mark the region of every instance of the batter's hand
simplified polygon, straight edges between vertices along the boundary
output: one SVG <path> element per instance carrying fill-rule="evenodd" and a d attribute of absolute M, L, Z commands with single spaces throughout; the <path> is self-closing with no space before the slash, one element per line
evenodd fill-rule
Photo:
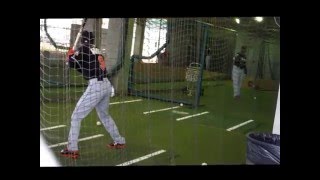
<path fill-rule="evenodd" d="M 69 58 L 75 54 L 75 51 L 71 48 L 70 48 L 67 54 L 66 62 L 67 61 L 69 61 Z"/>
<path fill-rule="evenodd" d="M 115 93 L 114 88 L 115 87 L 111 86 L 111 92 L 110 96 L 113 97 L 115 96 Z"/>

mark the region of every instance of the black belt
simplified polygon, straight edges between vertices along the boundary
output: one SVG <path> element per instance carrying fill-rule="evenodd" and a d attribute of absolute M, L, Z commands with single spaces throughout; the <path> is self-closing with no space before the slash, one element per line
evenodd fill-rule
<path fill-rule="evenodd" d="M 244 69 L 246 67 L 244 66 L 240 66 L 242 65 L 233 64 L 236 66 L 241 69 Z"/>
<path fill-rule="evenodd" d="M 95 77 L 97 78 L 92 78 L 88 80 L 97 79 L 99 81 L 103 81 L 103 78 L 105 77 Z"/>

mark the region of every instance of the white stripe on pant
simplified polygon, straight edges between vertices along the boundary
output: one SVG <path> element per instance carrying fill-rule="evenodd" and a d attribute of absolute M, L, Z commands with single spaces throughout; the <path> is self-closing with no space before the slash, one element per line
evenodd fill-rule
<path fill-rule="evenodd" d="M 240 68 L 234 65 L 233 64 L 232 77 L 233 83 L 234 97 L 239 96 L 240 96 L 240 91 L 242 84 L 243 80 L 245 77 L 244 69 L 240 69 Z"/>
<path fill-rule="evenodd" d="M 80 130 L 81 122 L 91 111 L 95 108 L 98 115 L 103 125 L 110 135 L 114 142 L 122 144 L 126 143 L 125 142 L 125 138 L 120 135 L 117 126 L 112 118 L 109 114 L 109 102 L 111 91 L 111 85 L 108 79 L 105 77 L 103 81 L 99 81 L 95 78 L 90 80 L 88 86 L 86 90 L 79 100 L 73 112 L 71 119 L 71 125 L 68 140 L 68 150 L 78 150 L 78 139 Z"/>

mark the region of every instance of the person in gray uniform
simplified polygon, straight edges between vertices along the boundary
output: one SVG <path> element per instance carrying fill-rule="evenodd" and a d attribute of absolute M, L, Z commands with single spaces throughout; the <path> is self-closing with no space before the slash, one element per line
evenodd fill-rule
<path fill-rule="evenodd" d="M 120 149 L 125 147 L 125 138 L 121 136 L 117 127 L 114 121 L 108 112 L 109 107 L 110 97 L 114 96 L 114 89 L 107 76 L 106 64 L 104 58 L 99 49 L 94 48 L 94 36 L 92 32 L 84 31 L 81 37 L 81 45 L 77 51 L 70 49 L 67 56 L 67 60 L 70 68 L 74 68 L 82 74 L 84 78 L 89 81 L 88 86 L 86 90 L 77 103 L 71 117 L 71 125 L 69 133 L 67 147 L 60 151 L 60 155 L 73 158 L 78 158 L 79 154 L 78 143 L 78 139 L 80 131 L 81 121 L 95 108 L 101 122 L 114 141 L 106 146 L 110 148 Z"/>
<path fill-rule="evenodd" d="M 246 52 L 246 46 L 242 46 L 241 49 L 241 51 L 236 54 L 233 58 L 233 65 L 232 74 L 233 86 L 234 94 L 233 94 L 235 99 L 240 99 L 240 91 L 242 84 L 243 81 L 247 73 L 246 60 L 247 59 L 245 54 Z"/>

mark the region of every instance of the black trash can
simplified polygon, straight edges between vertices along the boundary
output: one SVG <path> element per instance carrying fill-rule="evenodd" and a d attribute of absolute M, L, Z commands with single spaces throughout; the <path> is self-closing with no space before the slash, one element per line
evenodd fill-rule
<path fill-rule="evenodd" d="M 247 151 L 246 164 L 250 165 L 251 164 L 266 164 L 279 165 L 280 163 L 280 135 L 269 133 L 248 133 L 247 136 Z"/>

